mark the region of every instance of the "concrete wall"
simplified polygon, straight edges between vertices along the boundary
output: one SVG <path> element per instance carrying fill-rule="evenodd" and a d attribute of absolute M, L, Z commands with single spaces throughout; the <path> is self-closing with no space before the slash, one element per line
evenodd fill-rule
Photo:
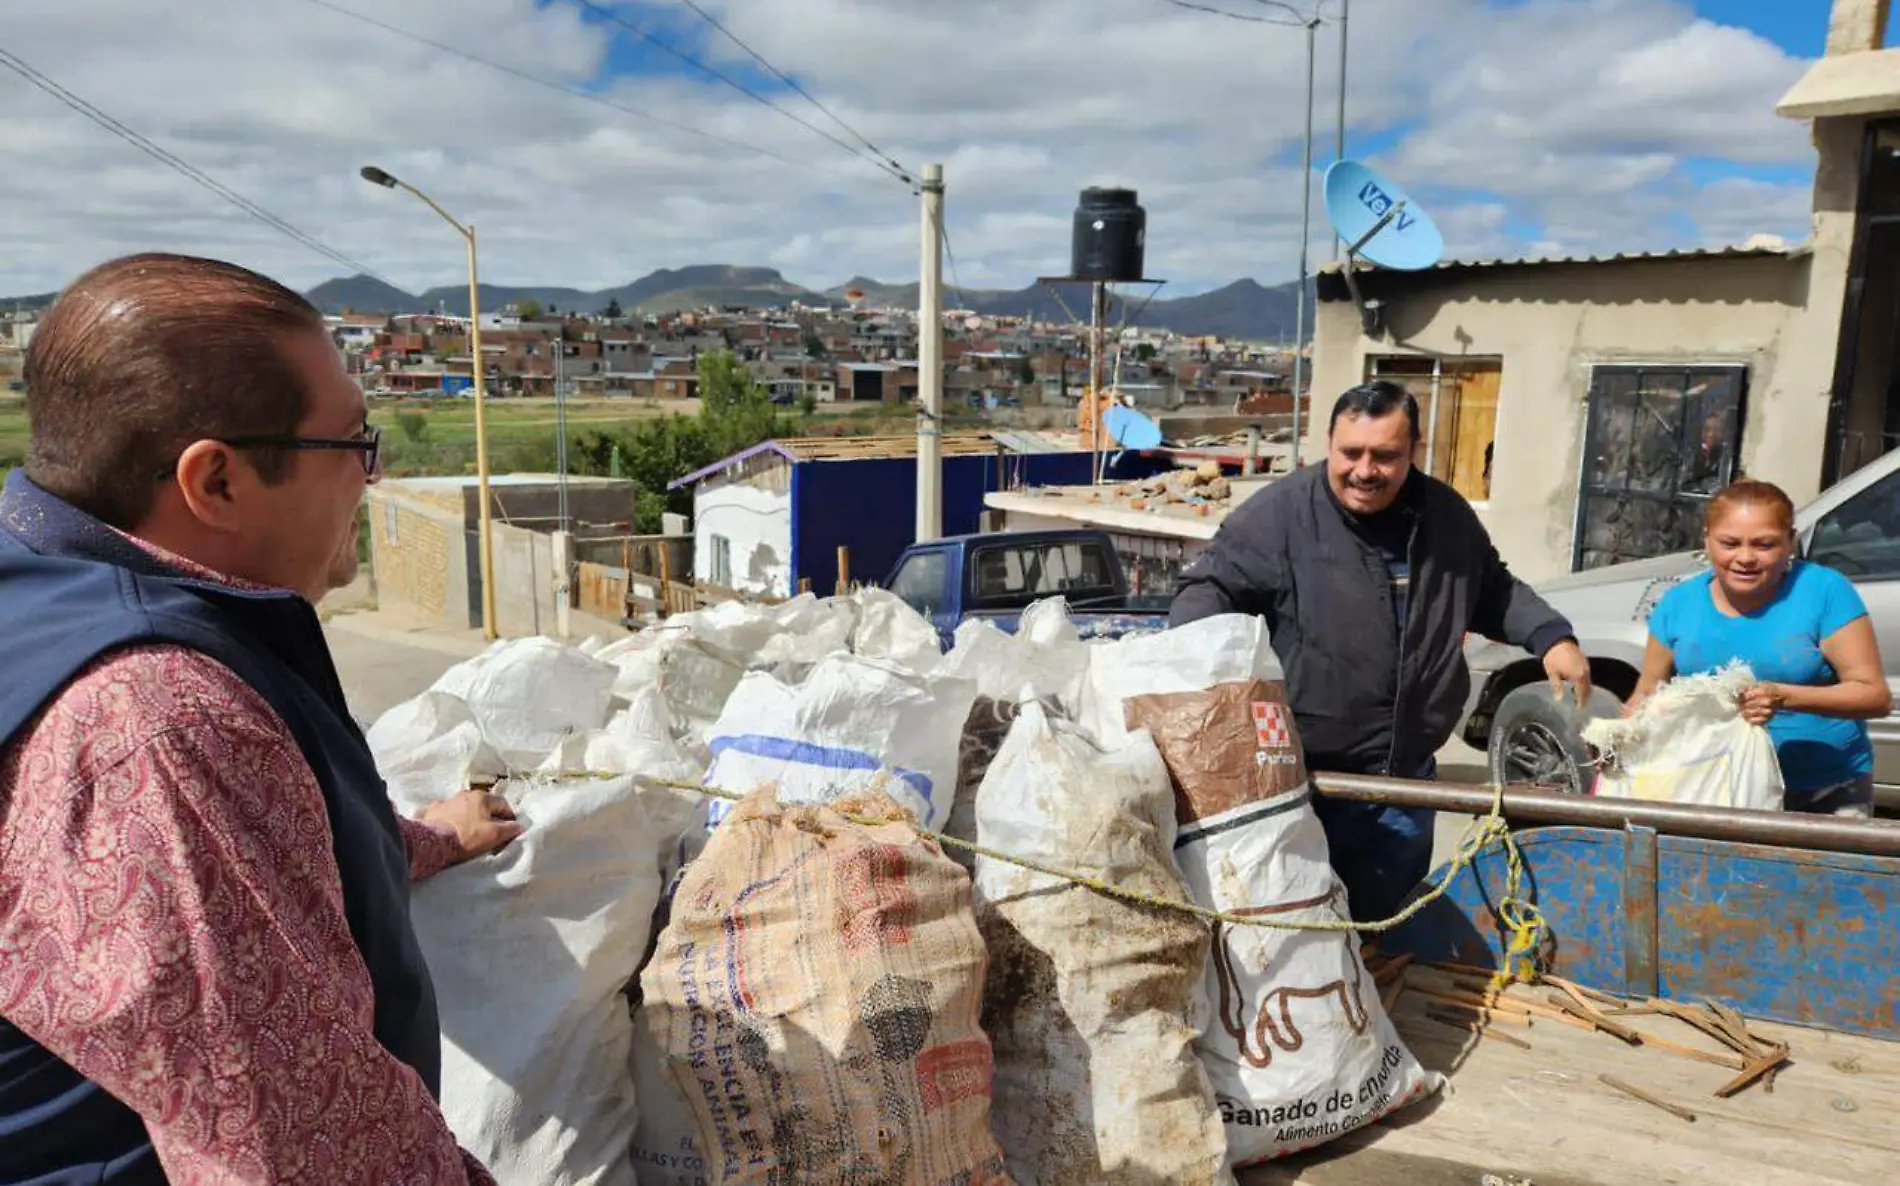
<path fill-rule="evenodd" d="M 1812 137 L 1819 156 L 1813 199 L 1811 250 L 1812 256 L 1801 331 L 1787 354 L 1789 364 L 1811 378 L 1812 389 L 1823 397 L 1820 407 L 1808 420 L 1786 426 L 1796 435 L 1790 445 L 1812 448 L 1819 464 L 1828 442 L 1827 397 L 1832 393 L 1856 235 L 1861 182 L 1861 156 L 1867 121 L 1857 118 L 1816 119 Z M 1875 406 L 1884 405 L 1884 398 L 1874 401 Z"/>
<path fill-rule="evenodd" d="M 578 524 L 617 526 L 623 530 L 632 525 L 634 486 L 631 480 L 571 477 L 569 481 L 568 501 L 570 518 Z M 497 522 L 509 522 L 546 531 L 554 528 L 559 511 L 559 486 L 551 479 L 533 484 L 494 484 L 490 486 L 491 516 Z M 477 522 L 480 502 L 478 489 L 472 481 L 460 491 L 461 502 L 469 523 Z"/>
<path fill-rule="evenodd" d="M 1820 347 L 1807 301 L 1809 260 L 1804 254 L 1455 269 L 1406 274 L 1373 273 L 1360 278 L 1363 295 L 1385 302 L 1387 339 L 1368 339 L 1350 300 L 1323 299 L 1316 322 L 1313 416 L 1304 450 L 1309 459 L 1324 458 L 1327 415 L 1334 395 L 1363 380 L 1372 355 L 1498 356 L 1502 358 L 1491 497 L 1476 507 L 1504 558 L 1522 577 L 1538 581 L 1570 570 L 1592 365 L 1622 363 L 1741 363 L 1749 367 L 1741 461 L 1748 473 L 1782 484 L 1798 502 L 1817 492 L 1833 350 Z"/>
<path fill-rule="evenodd" d="M 367 494 L 373 581 L 380 606 L 409 610 L 428 620 L 460 628 L 481 624 L 478 606 L 472 619 L 469 550 L 473 550 L 473 537 L 466 532 L 460 514 L 445 509 L 435 501 L 410 497 L 395 486 L 371 486 Z"/>
<path fill-rule="evenodd" d="M 792 595 L 792 507 L 789 464 L 779 464 L 759 473 L 736 479 L 711 478 L 700 485 L 694 495 L 693 578 L 715 584 L 716 536 L 726 540 L 731 568 L 729 587 L 742 592 L 784 597 Z"/>
<path fill-rule="evenodd" d="M 492 527 L 496 629 L 503 638 L 558 633 L 556 612 L 559 601 L 551 535 L 496 522 Z"/>

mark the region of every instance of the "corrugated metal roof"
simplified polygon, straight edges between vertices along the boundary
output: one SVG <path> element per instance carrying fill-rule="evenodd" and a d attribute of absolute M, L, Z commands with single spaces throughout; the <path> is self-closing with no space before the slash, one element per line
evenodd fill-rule
<path fill-rule="evenodd" d="M 914 434 L 885 436 L 782 438 L 775 442 L 781 452 L 797 460 L 806 461 L 915 456 L 919 439 Z M 994 452 L 999 442 L 991 432 L 976 433 L 945 433 L 940 438 L 941 453 L 946 456 L 980 452 Z"/>
<path fill-rule="evenodd" d="M 1795 256 L 1807 254 L 1811 249 L 1807 243 L 1789 244 L 1773 236 L 1762 236 L 1761 240 L 1728 247 L 1676 249 L 1662 251 L 1617 253 L 1602 255 L 1505 257 L 1460 260 L 1454 259 L 1442 260 L 1432 266 L 1431 271 L 1489 268 L 1552 266 L 1669 260 L 1678 261 L 1767 256 Z M 1329 261 L 1319 266 L 1321 274 L 1339 274 L 1342 270 L 1339 261 Z M 1389 271 L 1361 261 L 1355 271 L 1362 272 Z"/>
<path fill-rule="evenodd" d="M 1079 433 L 1068 439 L 1056 439 L 1041 433 L 1020 430 L 998 429 L 989 433 L 998 445 L 1013 453 L 1049 453 L 1073 450 L 1079 447 Z"/>

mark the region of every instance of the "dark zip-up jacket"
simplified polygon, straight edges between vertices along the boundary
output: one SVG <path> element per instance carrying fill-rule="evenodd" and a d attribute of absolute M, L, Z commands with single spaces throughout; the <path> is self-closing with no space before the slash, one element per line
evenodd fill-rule
<path fill-rule="evenodd" d="M 1259 491 L 1229 515 L 1206 550 L 1185 570 L 1175 590 L 1170 624 L 1178 625 L 1230 611 L 1262 616 L 1283 670 L 1310 769 L 1411 776 L 1451 738 L 1471 687 L 1462 647 L 1467 632 L 1524 647 L 1539 656 L 1573 632 L 1569 623 L 1507 569 L 1469 503 L 1451 487 L 1414 469 L 1389 513 L 1409 518 L 1407 620 L 1396 624 L 1389 569 L 1353 514 L 1332 495 L 1323 464 L 1305 467 Z"/>

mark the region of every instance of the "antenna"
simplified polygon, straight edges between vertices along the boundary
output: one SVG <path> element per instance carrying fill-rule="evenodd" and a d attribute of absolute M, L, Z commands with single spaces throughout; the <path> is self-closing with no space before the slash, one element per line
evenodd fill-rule
<path fill-rule="evenodd" d="M 1365 164 L 1341 159 L 1327 169 L 1324 179 L 1324 203 L 1329 222 L 1345 246 L 1343 274 L 1366 333 L 1376 335 L 1381 332 L 1378 302 L 1368 305 L 1359 294 L 1354 273 L 1360 256 L 1380 268 L 1412 272 L 1432 267 L 1443 257 L 1444 237 L 1424 209 L 1395 184 Z"/>

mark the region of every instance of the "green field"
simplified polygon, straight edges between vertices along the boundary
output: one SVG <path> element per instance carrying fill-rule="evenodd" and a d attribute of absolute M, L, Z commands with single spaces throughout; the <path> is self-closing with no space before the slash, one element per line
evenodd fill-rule
<path fill-rule="evenodd" d="M 15 394 L 0 396 L 0 473 L 23 463 L 28 443 L 28 423 L 25 411 L 25 401 L 23 396 Z"/>
<path fill-rule="evenodd" d="M 385 471 L 391 476 L 472 473 L 475 467 L 474 409 L 471 400 L 415 400 L 383 399 L 371 401 L 371 422 L 384 430 Z M 485 406 L 492 472 L 552 471 L 555 463 L 556 403 L 551 399 L 490 399 Z M 617 400 L 568 400 L 566 417 L 571 440 L 592 432 L 616 434 L 634 422 L 674 413 L 694 414 L 697 401 L 641 401 Z M 902 407 L 830 405 L 806 419 L 787 409 L 796 431 L 830 436 L 910 432 L 915 424 L 913 411 Z M 28 444 L 28 425 L 23 396 L 0 396 L 0 473 L 23 462 Z"/>
<path fill-rule="evenodd" d="M 473 402 L 458 400 L 373 400 L 370 421 L 384 429 L 384 469 L 391 477 L 474 472 L 475 463 Z M 551 472 L 555 467 L 556 405 L 552 399 L 511 398 L 487 400 L 486 410 L 491 472 Z M 696 415 L 698 401 L 568 400 L 565 412 L 570 441 L 596 432 L 614 435 L 636 422 L 670 414 Z M 804 418 L 793 408 L 783 411 L 795 434 L 853 435 L 912 432 L 916 414 L 903 407 L 829 405 Z"/>

